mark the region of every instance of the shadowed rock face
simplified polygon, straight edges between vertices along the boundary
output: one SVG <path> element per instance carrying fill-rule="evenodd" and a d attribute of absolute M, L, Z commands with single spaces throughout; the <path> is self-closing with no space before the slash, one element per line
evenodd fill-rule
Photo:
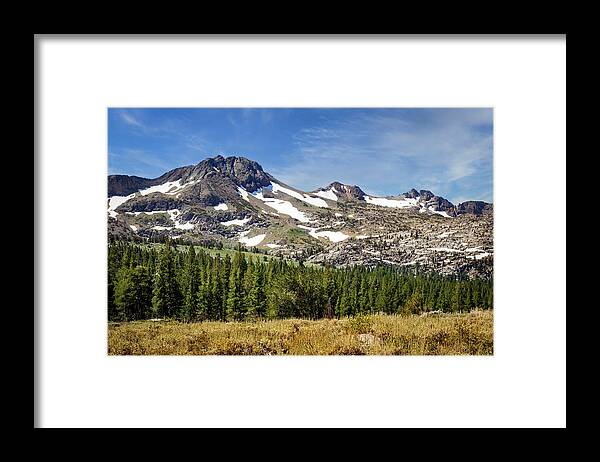
<path fill-rule="evenodd" d="M 437 197 L 431 191 L 427 190 L 420 190 L 419 194 L 421 200 L 428 201 L 435 197 Z"/>
<path fill-rule="evenodd" d="M 419 197 L 420 195 L 418 191 L 415 189 L 413 188 L 409 191 L 402 194 L 405 196 L 405 197 L 414 199 Z"/>
<path fill-rule="evenodd" d="M 156 178 L 152 179 L 144 178 L 136 176 L 120 175 L 108 175 L 108 196 L 126 196 L 139 190 L 148 188 L 152 186 L 159 185 L 170 181 L 174 181 L 181 178 L 190 167 L 179 167 L 168 172 Z"/>
<path fill-rule="evenodd" d="M 108 230 L 108 236 L 112 239 L 122 239 L 127 240 L 136 239 L 136 236 L 132 229 L 125 222 L 109 218 L 107 226 Z"/>
<path fill-rule="evenodd" d="M 231 179 L 234 183 L 252 192 L 269 185 L 273 177 L 265 172 L 260 165 L 256 162 L 243 157 L 229 157 L 225 158 L 221 155 L 204 160 L 192 168 L 188 175 L 184 175 L 183 180 L 185 181 L 210 177 L 216 174 L 224 175 Z"/>
<path fill-rule="evenodd" d="M 108 180 L 108 196 L 126 196 L 136 191 L 152 186 L 151 182 L 154 181 L 148 179 L 136 176 L 120 175 L 109 175 Z"/>
<path fill-rule="evenodd" d="M 183 202 L 180 200 L 170 196 L 166 196 L 158 193 L 154 193 L 146 196 L 134 197 L 119 207 L 119 212 L 149 212 L 157 210 L 163 210 L 176 209 L 182 206 Z"/>
<path fill-rule="evenodd" d="M 456 207 L 457 215 L 465 214 L 480 215 L 494 212 L 493 211 L 493 204 L 480 201 L 467 201 L 461 203 Z"/>

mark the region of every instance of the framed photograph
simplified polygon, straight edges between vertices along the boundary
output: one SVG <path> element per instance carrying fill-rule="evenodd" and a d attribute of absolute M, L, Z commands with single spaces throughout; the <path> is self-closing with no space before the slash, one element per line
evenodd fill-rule
<path fill-rule="evenodd" d="M 566 188 L 566 36 L 395 36 L 373 37 L 140 36 L 35 36 L 36 223 L 35 390 L 35 427 L 566 427 L 566 198 L 556 192 Z"/>
<path fill-rule="evenodd" d="M 108 108 L 108 354 L 117 355 L 493 355 L 493 225 L 492 182 L 493 108 Z"/>

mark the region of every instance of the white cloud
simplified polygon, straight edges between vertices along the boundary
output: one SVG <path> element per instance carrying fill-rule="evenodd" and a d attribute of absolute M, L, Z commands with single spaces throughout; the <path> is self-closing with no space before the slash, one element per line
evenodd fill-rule
<path fill-rule="evenodd" d="M 125 111 L 120 111 L 119 113 L 122 120 L 128 124 L 136 127 L 143 128 L 145 126 L 132 115 L 129 113 Z"/>

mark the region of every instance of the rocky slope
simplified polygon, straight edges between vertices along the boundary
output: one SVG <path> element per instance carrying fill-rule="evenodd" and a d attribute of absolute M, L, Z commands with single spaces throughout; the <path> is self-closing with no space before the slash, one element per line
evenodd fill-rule
<path fill-rule="evenodd" d="M 446 274 L 464 274 L 470 276 L 491 276 L 493 252 L 493 205 L 484 202 L 470 201 L 455 205 L 430 191 L 413 189 L 397 196 L 379 197 L 368 195 L 360 187 L 336 182 L 311 192 L 305 192 L 282 183 L 262 169 L 259 164 L 246 158 L 217 156 L 193 165 L 174 169 L 155 179 L 115 175 L 108 176 L 108 228 L 110 237 L 147 239 L 167 235 L 174 239 L 199 242 L 211 239 L 233 245 L 239 242 L 248 247 L 257 247 L 278 255 L 340 266 L 385 264 L 430 269 Z"/>

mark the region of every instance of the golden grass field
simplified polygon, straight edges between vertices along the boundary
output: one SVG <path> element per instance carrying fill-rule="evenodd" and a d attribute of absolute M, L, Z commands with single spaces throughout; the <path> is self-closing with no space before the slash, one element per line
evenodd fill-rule
<path fill-rule="evenodd" d="M 108 324 L 108 354 L 113 355 L 493 355 L 493 311 L 476 311 L 465 314 L 447 314 L 427 316 L 372 315 L 353 318 L 312 320 L 293 319 L 252 322 L 220 322 L 182 323 L 175 321 L 139 321 Z"/>

